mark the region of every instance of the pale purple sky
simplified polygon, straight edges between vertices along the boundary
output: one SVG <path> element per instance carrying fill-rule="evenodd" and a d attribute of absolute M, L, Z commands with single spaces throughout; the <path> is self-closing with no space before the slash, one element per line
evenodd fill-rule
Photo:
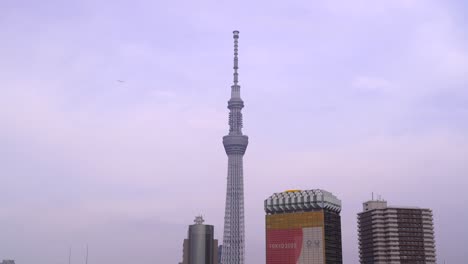
<path fill-rule="evenodd" d="M 60 264 L 68 262 L 68 248 L 72 247 L 72 263 L 84 263 L 86 243 L 90 249 L 89 263 L 109 264 L 140 263 L 177 263 L 182 258 L 182 242 L 195 215 L 202 213 L 209 224 L 214 224 L 217 237 L 222 239 L 227 161 L 220 139 L 228 132 L 226 107 L 232 80 L 232 29 L 240 30 L 240 81 L 244 102 L 244 131 L 251 139 L 245 158 L 245 186 L 247 263 L 264 263 L 264 223 L 263 200 L 273 193 L 293 188 L 304 189 L 323 188 L 337 195 L 343 202 L 342 219 L 344 263 L 358 263 L 356 215 L 372 192 L 379 193 L 393 205 L 419 206 L 433 208 L 438 262 L 463 263 L 467 260 L 468 186 L 468 6 L 465 1 L 406 0 L 240 1 L 58 1 L 35 1 L 1 0 L 0 5 L 0 220 L 0 258 L 14 258 L 18 263 Z"/>

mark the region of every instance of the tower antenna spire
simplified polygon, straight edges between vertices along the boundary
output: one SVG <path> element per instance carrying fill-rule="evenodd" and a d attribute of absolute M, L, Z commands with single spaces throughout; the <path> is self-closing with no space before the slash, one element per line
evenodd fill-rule
<path fill-rule="evenodd" d="M 239 31 L 235 30 L 234 32 L 233 30 L 234 46 L 234 62 L 233 67 L 234 71 L 233 76 L 233 84 L 231 87 L 231 99 L 240 99 L 240 85 L 238 84 L 239 80 L 238 79 L 238 71 L 239 67 L 238 62 L 238 47 Z"/>
<path fill-rule="evenodd" d="M 224 223 L 223 246 L 223 250 L 221 264 L 244 264 L 245 239 L 244 220 L 244 200 L 243 177 L 243 157 L 248 145 L 248 137 L 242 133 L 243 122 L 242 111 L 244 103 L 240 96 L 240 87 L 238 83 L 238 47 L 239 31 L 233 31 L 234 45 L 234 82 L 231 88 L 231 97 L 228 102 L 229 116 L 229 134 L 223 137 L 223 143 L 228 159 L 228 173 L 227 182 L 226 203 Z"/>
<path fill-rule="evenodd" d="M 238 84 L 238 47 L 239 31 L 235 30 L 234 32 L 233 30 L 234 46 L 234 68 L 233 66 L 234 72 L 234 86 L 237 86 Z"/>

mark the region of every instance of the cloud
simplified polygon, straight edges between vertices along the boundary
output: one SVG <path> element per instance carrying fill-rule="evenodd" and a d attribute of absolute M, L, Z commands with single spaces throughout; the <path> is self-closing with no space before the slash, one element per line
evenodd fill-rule
<path fill-rule="evenodd" d="M 380 78 L 363 76 L 359 76 L 354 79 L 352 83 L 352 86 L 359 89 L 371 91 L 391 91 L 394 86 L 390 81 Z"/>
<path fill-rule="evenodd" d="M 466 27 L 454 18 L 445 3 L 429 1 L 358 1 L 292 2 L 286 6 L 280 1 L 257 4 L 233 3 L 161 4 L 142 1 L 113 4 L 88 2 L 77 9 L 50 9 L 47 18 L 27 7 L 10 14 L 0 26 L 7 34 L 0 44 L 0 72 L 2 81 L 0 101 L 0 182 L 4 203 L 0 218 L 8 220 L 1 230 L 0 246 L 5 254 L 23 262 L 58 263 L 67 257 L 69 244 L 77 249 L 77 262 L 84 244 L 90 243 L 93 260 L 100 263 L 173 262 L 180 260 L 182 239 L 195 214 L 203 213 L 216 228 L 216 235 L 221 238 L 224 212 L 226 159 L 221 140 L 228 130 L 226 102 L 232 78 L 232 27 L 241 29 L 241 78 L 244 100 L 245 133 L 251 138 L 245 161 L 245 173 L 248 262 L 264 263 L 264 225 L 263 200 L 274 192 L 292 188 L 326 188 L 343 199 L 343 232 L 345 262 L 357 262 L 355 214 L 372 191 L 380 193 L 393 204 L 426 206 L 434 209 L 439 253 L 456 263 L 466 259 L 457 245 L 464 245 L 467 237 L 452 228 L 454 219 L 450 217 L 463 198 L 467 167 L 466 98 Z M 466 215 L 461 214 L 456 220 L 458 224 L 466 223 Z M 449 201 L 452 193 L 458 193 L 458 198 Z M 116 83 L 116 79 L 125 79 L 123 86 Z"/>
<path fill-rule="evenodd" d="M 441 80 L 453 81 L 451 80 L 468 82 L 468 49 L 463 34 L 460 30 L 452 17 L 446 13 L 442 13 L 433 20 L 422 25 L 416 32 L 413 45 L 414 56 L 422 61 L 420 62 L 425 64 L 429 74 L 435 74 L 431 79 L 435 77 Z"/>
<path fill-rule="evenodd" d="M 159 90 L 155 89 L 156 90 L 151 91 L 151 95 L 156 97 L 163 98 L 174 99 L 176 97 L 176 93 L 172 91 Z"/>
<path fill-rule="evenodd" d="M 410 0 L 386 0 L 377 2 L 369 0 L 359 0 L 349 1 L 333 0 L 324 2 L 323 5 L 331 12 L 335 14 L 340 15 L 351 16 L 359 18 L 366 18 L 370 17 L 374 18 L 382 16 L 386 16 L 393 12 L 412 11 L 419 9 L 423 6 L 427 7 L 432 5 L 432 1 Z"/>

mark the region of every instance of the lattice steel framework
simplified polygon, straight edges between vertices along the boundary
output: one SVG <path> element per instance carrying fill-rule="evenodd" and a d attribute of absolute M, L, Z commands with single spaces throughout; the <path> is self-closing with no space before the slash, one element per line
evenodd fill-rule
<path fill-rule="evenodd" d="M 231 97 L 228 102 L 229 116 L 229 134 L 223 137 L 223 143 L 228 159 L 228 165 L 227 186 L 224 223 L 223 246 L 222 258 L 221 259 L 222 264 L 244 264 L 245 242 L 244 219 L 244 203 L 243 180 L 243 159 L 248 143 L 248 137 L 242 134 L 242 128 L 243 124 L 241 111 L 244 106 L 244 102 L 240 97 L 240 87 L 238 84 L 238 46 L 239 32 L 234 30 L 234 83 L 231 87 Z"/>

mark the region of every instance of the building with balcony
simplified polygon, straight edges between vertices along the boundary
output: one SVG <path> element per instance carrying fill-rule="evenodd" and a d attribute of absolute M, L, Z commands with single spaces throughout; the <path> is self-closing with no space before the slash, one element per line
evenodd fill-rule
<path fill-rule="evenodd" d="M 360 264 L 436 264 L 436 259 L 434 232 L 432 214 L 432 210 L 413 207 L 391 207 L 387 206 L 387 202 L 383 200 L 373 200 L 363 203 L 363 211 L 358 214 L 358 223 Z"/>

